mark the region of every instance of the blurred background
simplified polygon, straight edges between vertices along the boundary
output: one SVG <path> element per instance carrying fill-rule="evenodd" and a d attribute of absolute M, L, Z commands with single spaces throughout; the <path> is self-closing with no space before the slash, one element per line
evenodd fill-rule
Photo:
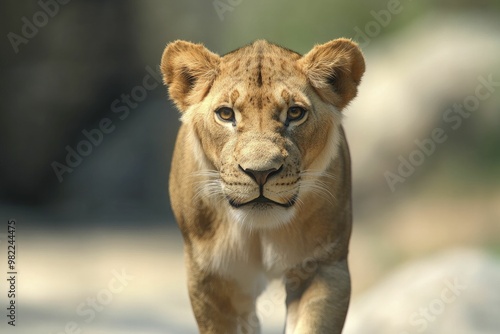
<path fill-rule="evenodd" d="M 169 168 L 179 117 L 159 79 L 159 60 L 166 44 L 178 38 L 201 43 L 221 55 L 261 37 L 304 54 L 316 44 L 340 37 L 354 38 L 363 49 L 368 67 L 357 97 L 346 110 L 345 126 L 352 153 L 354 193 L 354 228 L 351 245 L 350 262 L 353 284 L 353 302 L 346 333 L 499 333 L 500 300 L 500 100 L 500 1 L 401 0 L 347 1 L 222 0 L 208 1 L 81 1 L 43 0 L 22 2 L 6 1 L 0 4 L 0 29 L 3 35 L 0 58 L 0 213 L 2 221 L 17 220 L 17 327 L 8 326 L 3 314 L 0 326 L 2 333 L 191 333 L 197 332 L 186 294 L 181 238 L 172 216 L 167 191 Z M 266 333 L 282 333 L 284 311 L 281 299 L 273 309 L 259 314 Z M 440 296 L 456 278 L 467 288 L 449 303 Z M 6 276 L 6 223 L 0 232 L 0 265 Z M 1 310 L 7 307 L 5 279 L 0 280 Z M 274 282 L 270 290 L 281 291 L 280 285 Z M 430 315 L 417 313 L 429 306 Z"/>

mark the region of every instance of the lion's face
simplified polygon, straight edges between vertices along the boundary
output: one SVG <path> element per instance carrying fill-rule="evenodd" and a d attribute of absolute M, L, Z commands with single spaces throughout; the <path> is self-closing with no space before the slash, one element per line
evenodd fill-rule
<path fill-rule="evenodd" d="M 321 186 L 320 178 L 325 177 L 327 168 L 336 155 L 341 121 L 341 109 L 354 97 L 364 66 L 360 52 L 353 43 L 345 40 L 337 40 L 335 45 L 320 45 L 303 57 L 298 54 L 260 40 L 221 58 L 200 46 L 179 41 L 176 47 L 167 48 L 162 61 L 162 69 L 172 97 L 183 113 L 182 121 L 190 127 L 193 151 L 199 161 L 200 196 L 215 199 L 218 205 L 228 205 L 234 218 L 251 227 L 273 227 L 291 220 L 303 197 L 310 193 L 328 197 L 328 190 Z"/>
<path fill-rule="evenodd" d="M 240 217 L 254 218 L 258 214 L 260 224 L 267 226 L 274 225 L 269 222 L 286 222 L 293 214 L 295 205 L 300 205 L 301 196 L 308 189 L 307 185 L 313 175 L 326 169 L 326 164 L 335 154 L 335 135 L 340 124 L 340 114 L 332 107 L 321 101 L 309 87 L 305 76 L 296 69 L 290 68 L 290 75 L 284 76 L 282 81 L 272 81 L 261 86 L 248 87 L 247 80 L 216 80 L 212 87 L 214 94 L 203 103 L 193 109 L 193 122 L 200 146 L 207 159 L 203 168 L 217 171 L 219 175 L 214 175 L 217 182 L 210 182 L 212 192 L 225 198 L 235 214 Z M 228 92 L 225 87 L 232 87 Z M 290 76 L 294 80 L 286 80 Z"/>

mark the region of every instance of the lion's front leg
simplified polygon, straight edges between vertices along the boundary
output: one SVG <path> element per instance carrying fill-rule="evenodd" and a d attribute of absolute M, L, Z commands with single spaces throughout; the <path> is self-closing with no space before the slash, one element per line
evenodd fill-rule
<path fill-rule="evenodd" d="M 255 296 L 245 293 L 240 285 L 233 280 L 225 279 L 218 275 L 208 273 L 194 265 L 188 259 L 188 289 L 193 310 L 198 326 L 200 334 L 260 334 L 260 325 L 255 310 Z"/>
<path fill-rule="evenodd" d="M 287 309 L 286 334 L 309 334 L 318 333 L 341 334 L 347 312 L 350 296 L 350 277 L 346 259 L 332 264 L 318 264 L 317 270 L 312 273 L 308 273 L 302 269 L 295 269 L 290 271 L 287 275 L 286 289 L 287 291 Z"/>

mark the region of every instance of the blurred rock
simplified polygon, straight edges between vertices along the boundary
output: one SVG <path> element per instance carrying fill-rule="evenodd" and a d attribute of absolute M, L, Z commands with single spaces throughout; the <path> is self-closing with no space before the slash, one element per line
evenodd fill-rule
<path fill-rule="evenodd" d="M 415 333 L 440 334 L 446 333 L 461 334 L 492 334 L 500 332 L 500 293 L 498 289 L 500 282 L 500 261 L 483 252 L 472 250 L 454 250 L 428 259 L 408 264 L 391 275 L 378 285 L 356 299 L 353 303 L 348 315 L 344 334 L 411 334 Z"/>
<path fill-rule="evenodd" d="M 436 169 L 435 161 L 444 156 L 448 159 L 457 156 L 472 164 L 468 177 L 482 173 L 493 161 L 498 168 L 498 148 L 493 149 L 491 143 L 500 141 L 498 129 L 500 125 L 500 87 L 494 87 L 492 94 L 483 88 L 480 93 L 490 93 L 486 99 L 480 99 L 478 108 L 465 118 L 447 110 L 455 105 L 470 102 L 467 98 L 475 95 L 482 79 L 492 75 L 493 82 L 500 83 L 500 45 L 498 20 L 494 16 L 436 12 L 422 17 L 407 28 L 389 36 L 372 40 L 364 50 L 367 62 L 367 68 L 358 96 L 349 108 L 346 119 L 346 130 L 353 158 L 354 196 L 358 199 L 383 199 L 392 195 L 384 174 L 387 170 L 397 174 L 400 155 L 408 160 L 411 153 L 420 150 L 415 142 L 431 138 L 433 129 L 442 128 L 446 141 L 437 144 L 431 154 L 424 153 L 424 159 L 405 180 L 405 184 L 397 183 L 396 189 L 411 189 L 407 184 L 418 183 L 424 175 L 434 173 Z M 461 118 L 452 121 L 450 117 Z"/>

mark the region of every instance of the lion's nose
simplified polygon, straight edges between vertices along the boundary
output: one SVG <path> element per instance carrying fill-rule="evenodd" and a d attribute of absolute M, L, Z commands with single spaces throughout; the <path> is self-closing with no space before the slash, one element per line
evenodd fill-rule
<path fill-rule="evenodd" d="M 282 166 L 278 168 L 279 169 L 275 168 L 265 170 L 261 170 L 245 169 L 240 166 L 239 164 L 239 168 L 245 173 L 255 180 L 255 181 L 259 186 L 263 186 L 271 176 L 276 174 L 280 172 L 282 168 Z"/>

